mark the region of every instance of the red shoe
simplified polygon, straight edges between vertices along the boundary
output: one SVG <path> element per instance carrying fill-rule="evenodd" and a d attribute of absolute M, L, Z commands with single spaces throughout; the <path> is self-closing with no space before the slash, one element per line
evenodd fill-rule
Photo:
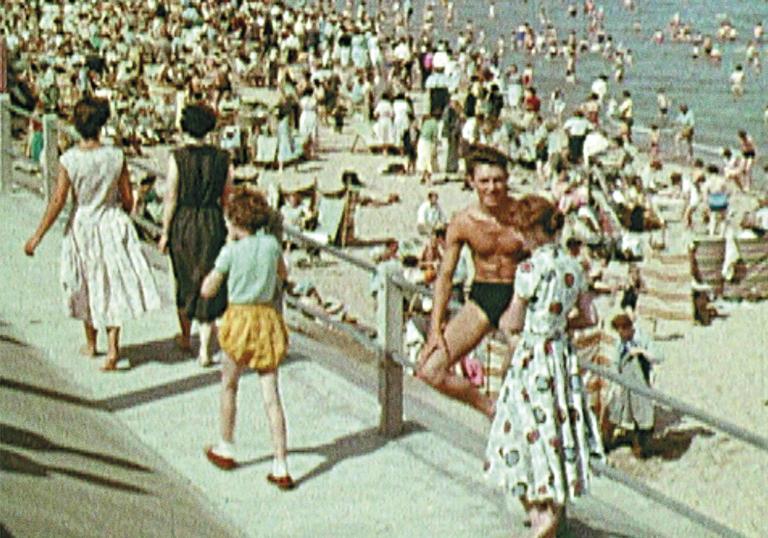
<path fill-rule="evenodd" d="M 230 457 L 221 456 L 215 452 L 212 446 L 207 446 L 204 452 L 207 458 L 212 464 L 221 469 L 227 471 L 234 469 L 237 465 L 234 459 Z"/>
<path fill-rule="evenodd" d="M 270 473 L 266 476 L 268 481 L 273 484 L 277 487 L 282 490 L 289 490 L 294 489 L 296 485 L 291 476 L 288 475 L 277 477 Z"/>

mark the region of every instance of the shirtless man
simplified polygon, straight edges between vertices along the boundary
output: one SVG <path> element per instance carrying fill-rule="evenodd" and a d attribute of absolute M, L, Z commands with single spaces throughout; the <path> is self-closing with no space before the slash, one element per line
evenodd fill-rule
<path fill-rule="evenodd" d="M 491 417 L 495 411 L 493 401 L 483 394 L 466 379 L 454 373 L 453 368 L 458 360 L 477 346 L 483 337 L 498 327 L 499 321 L 513 294 L 516 265 L 528 255 L 516 222 L 517 202 L 509 196 L 507 185 L 507 158 L 493 148 L 483 147 L 473 149 L 467 157 L 467 170 L 469 181 L 477 195 L 477 201 L 455 215 L 448 225 L 445 249 L 436 282 L 429 336 L 419 359 L 418 377 L 446 395 L 472 406 Z M 446 319 L 452 279 L 464 243 L 470 248 L 475 268 L 475 275 L 468 301 L 450 321 Z"/>

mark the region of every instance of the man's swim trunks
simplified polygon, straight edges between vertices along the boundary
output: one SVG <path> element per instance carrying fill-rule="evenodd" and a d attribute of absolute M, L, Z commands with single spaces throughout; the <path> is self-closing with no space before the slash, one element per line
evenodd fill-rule
<path fill-rule="evenodd" d="M 498 328 L 498 324 L 502 314 L 509 304 L 514 292 L 514 283 L 480 282 L 473 282 L 471 286 L 469 298 L 482 309 L 489 321 L 494 327 Z"/>

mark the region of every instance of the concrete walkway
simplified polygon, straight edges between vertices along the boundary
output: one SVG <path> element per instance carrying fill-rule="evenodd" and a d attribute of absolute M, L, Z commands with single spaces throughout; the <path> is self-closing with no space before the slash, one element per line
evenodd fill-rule
<path fill-rule="evenodd" d="M 123 326 L 123 354 L 132 367 L 124 373 L 100 374 L 97 361 L 78 355 L 83 340 L 81 323 L 63 317 L 58 281 L 61 222 L 51 230 L 33 258 L 24 257 L 21 245 L 36 225 L 43 209 L 42 201 L 25 191 L 0 196 L 0 217 L 4 223 L 0 237 L 0 307 L 3 380 L 0 493 L 0 521 L 13 536 L 225 536 L 243 534 L 256 537 L 386 536 L 391 537 L 478 537 L 525 536 L 518 509 L 508 513 L 502 498 L 484 484 L 481 474 L 482 439 L 488 424 L 465 408 L 453 405 L 411 379 L 407 380 L 406 433 L 392 441 L 377 435 L 376 366 L 363 364 L 303 336 L 294 333 L 290 355 L 281 371 L 281 385 L 288 418 L 291 471 L 300 484 L 295 491 L 281 492 L 264 481 L 271 466 L 270 444 L 256 376 L 246 376 L 240 389 L 237 438 L 239 469 L 228 473 L 214 468 L 203 457 L 202 446 L 217 439 L 218 371 L 202 369 L 175 349 L 171 338 L 178 331 L 172 306 Z M 710 536 L 702 528 L 605 479 L 598 479 L 592 495 L 571 507 L 568 536 Z M 156 275 L 169 297 L 167 276 L 160 270 Z"/>

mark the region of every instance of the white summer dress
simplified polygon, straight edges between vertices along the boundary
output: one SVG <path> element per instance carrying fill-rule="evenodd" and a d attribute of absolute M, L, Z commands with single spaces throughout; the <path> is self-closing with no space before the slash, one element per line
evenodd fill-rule
<path fill-rule="evenodd" d="M 130 218 L 121 207 L 118 183 L 124 160 L 123 151 L 112 146 L 102 146 L 94 149 L 72 148 L 62 155 L 60 162 L 69 175 L 73 193 L 73 208 L 65 230 L 62 244 L 60 276 L 67 314 L 71 317 L 89 322 L 98 328 L 121 325 L 123 321 L 135 318 L 148 311 L 160 307 L 160 296 L 149 265 L 141 249 L 140 242 Z"/>

